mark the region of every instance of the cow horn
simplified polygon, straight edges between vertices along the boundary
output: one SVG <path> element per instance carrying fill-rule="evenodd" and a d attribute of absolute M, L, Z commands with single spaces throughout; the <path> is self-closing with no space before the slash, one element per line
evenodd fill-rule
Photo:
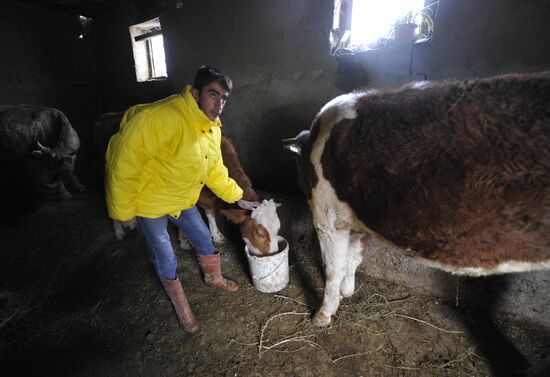
<path fill-rule="evenodd" d="M 36 143 L 38 147 L 41 151 L 47 151 L 50 149 L 46 147 L 44 147 L 37 139 Z"/>
<path fill-rule="evenodd" d="M 42 157 L 46 154 L 51 154 L 49 148 L 45 147 L 37 140 L 36 143 L 37 147 L 38 148 L 32 151 L 31 150 L 31 155 L 41 158 Z"/>

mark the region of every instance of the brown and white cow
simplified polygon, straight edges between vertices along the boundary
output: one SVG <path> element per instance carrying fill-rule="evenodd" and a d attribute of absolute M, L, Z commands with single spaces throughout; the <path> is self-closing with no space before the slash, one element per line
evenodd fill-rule
<path fill-rule="evenodd" d="M 260 255 L 266 255 L 277 250 L 277 236 L 280 226 L 280 221 L 275 209 L 280 205 L 271 200 L 263 200 L 260 206 L 255 211 L 249 211 L 238 208 L 220 208 L 223 202 L 205 186 L 202 190 L 197 203 L 204 211 L 212 237 L 214 243 L 219 245 L 225 243 L 225 237 L 219 229 L 216 222 L 216 212 L 219 208 L 222 215 L 232 222 L 239 225 L 241 236 L 251 252 Z M 239 161 L 237 153 L 229 139 L 222 135 L 221 144 L 221 150 L 224 163 L 228 170 L 229 176 L 234 179 L 244 191 L 243 199 L 250 201 L 261 201 L 260 196 L 253 190 L 251 181 L 244 171 Z M 103 114 L 94 124 L 92 133 L 99 155 L 104 158 L 108 143 L 112 135 L 118 131 L 123 112 Z M 193 247 L 183 232 L 179 231 L 179 244 L 182 249 L 190 249 Z M 113 221 L 113 229 L 117 238 L 122 239 L 125 235 L 124 229 L 118 221 Z"/>
<path fill-rule="evenodd" d="M 234 179 L 244 192 L 243 199 L 251 201 L 261 201 L 259 195 L 253 190 L 251 181 L 244 171 L 241 165 L 236 151 L 229 139 L 222 135 L 221 145 L 221 149 L 223 161 L 228 170 L 229 176 Z M 214 244 L 221 244 L 225 243 L 225 237 L 219 229 L 216 222 L 216 210 L 223 203 L 211 190 L 204 186 L 198 200 L 198 205 L 203 209 L 208 222 L 209 228 Z M 186 238 L 184 233 L 180 231 L 179 236 L 180 247 L 190 250 L 191 246 Z M 246 215 L 250 216 L 250 210 Z"/>
<path fill-rule="evenodd" d="M 363 245 L 370 235 L 381 237 L 424 263 L 457 274 L 476 276 L 550 268 L 550 73 L 510 75 L 478 80 L 410 84 L 400 88 L 349 93 L 336 98 L 325 105 L 316 116 L 309 131 L 303 131 L 295 138 L 282 141 L 286 148 L 298 154 L 299 184 L 307 197 L 319 241 L 327 279 L 322 306 L 314 317 L 314 323 L 321 326 L 328 325 L 339 304 L 340 296 L 350 296 L 354 290 L 354 273 L 362 258 Z"/>

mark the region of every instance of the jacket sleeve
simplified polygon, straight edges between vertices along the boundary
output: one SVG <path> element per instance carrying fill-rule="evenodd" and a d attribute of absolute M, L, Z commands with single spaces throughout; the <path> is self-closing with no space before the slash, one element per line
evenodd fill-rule
<path fill-rule="evenodd" d="M 105 184 L 107 205 L 109 216 L 116 220 L 123 221 L 128 220 L 136 216 L 136 200 L 144 185 L 149 181 L 145 167 L 150 159 L 157 155 L 158 151 L 161 147 L 164 134 L 155 126 L 152 117 L 144 111 L 137 114 L 125 123 L 126 115 L 121 123 L 121 130 L 112 137 L 107 150 L 105 167 L 106 175 Z M 154 128 L 156 132 L 151 132 Z"/>
<path fill-rule="evenodd" d="M 243 197 L 243 191 L 233 179 L 228 176 L 228 171 L 223 162 L 220 150 L 220 154 L 213 169 L 207 179 L 206 184 L 216 196 L 228 203 L 233 203 L 239 200 Z"/>

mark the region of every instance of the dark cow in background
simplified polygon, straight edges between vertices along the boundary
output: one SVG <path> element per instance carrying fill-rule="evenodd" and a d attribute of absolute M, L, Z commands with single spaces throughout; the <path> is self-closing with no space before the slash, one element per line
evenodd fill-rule
<path fill-rule="evenodd" d="M 234 208 L 225 208 L 220 211 L 226 218 L 232 222 L 240 225 L 241 236 L 249 246 L 250 250 L 258 254 L 267 254 L 274 251 L 277 246 L 277 235 L 280 225 L 275 209 L 277 204 L 272 201 L 264 201 L 259 211 L 253 216 L 250 211 Z M 252 187 L 251 181 L 244 171 L 239 161 L 237 153 L 229 139 L 222 135 L 221 144 L 221 150 L 224 163 L 228 170 L 229 174 L 239 185 L 244 191 L 243 199 L 251 201 L 262 201 Z M 108 143 L 112 135 L 118 131 L 120 122 L 124 114 L 122 111 L 117 113 L 108 113 L 101 116 L 99 120 L 95 122 L 92 134 L 100 156 L 104 159 Z M 216 212 L 223 203 L 212 191 L 205 186 L 202 190 L 197 203 L 204 211 L 213 240 L 215 244 L 225 244 L 225 237 L 219 229 L 216 222 Z M 118 221 L 113 221 L 113 226 L 116 237 L 122 239 L 125 235 L 124 230 Z M 187 239 L 184 233 L 180 231 L 179 236 L 180 247 L 189 250 L 192 246 Z"/>
<path fill-rule="evenodd" d="M 74 173 L 75 163 L 80 145 L 79 137 L 67 118 L 59 109 L 20 104 L 18 105 L 0 105 L 0 160 L 7 166 L 10 171 L 15 172 L 20 169 L 25 172 L 16 172 L 29 178 L 25 181 L 17 183 L 34 186 L 33 188 L 42 192 L 50 200 L 52 191 L 54 198 L 69 199 L 73 196 L 64 184 L 68 182 L 71 189 L 83 192 L 84 188 Z M 17 190 L 28 190 L 27 187 L 13 187 Z"/>
<path fill-rule="evenodd" d="M 110 139 L 119 129 L 120 122 L 125 112 L 110 112 L 100 116 L 100 117 L 92 126 L 92 140 L 102 164 L 104 166 L 106 152 Z"/>
<path fill-rule="evenodd" d="M 550 268 L 550 73 L 513 75 L 461 82 L 415 83 L 398 89 L 350 93 L 336 98 L 324 106 L 314 120 L 311 129 L 283 142 L 285 147 L 299 155 L 300 186 L 307 196 L 320 244 L 327 279 L 322 306 L 314 316 L 314 324 L 328 325 L 339 304 L 340 295 L 349 296 L 354 292 L 354 273 L 362 258 L 363 246 L 370 235 L 377 235 L 425 263 L 454 273 L 476 276 Z"/>

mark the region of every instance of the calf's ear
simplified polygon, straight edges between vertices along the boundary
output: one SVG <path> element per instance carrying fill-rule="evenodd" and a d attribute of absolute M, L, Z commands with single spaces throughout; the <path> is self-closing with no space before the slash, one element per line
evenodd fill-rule
<path fill-rule="evenodd" d="M 242 224 L 246 219 L 250 217 L 250 211 L 242 209 L 220 209 L 220 213 L 227 219 L 233 223 L 236 224 Z"/>

